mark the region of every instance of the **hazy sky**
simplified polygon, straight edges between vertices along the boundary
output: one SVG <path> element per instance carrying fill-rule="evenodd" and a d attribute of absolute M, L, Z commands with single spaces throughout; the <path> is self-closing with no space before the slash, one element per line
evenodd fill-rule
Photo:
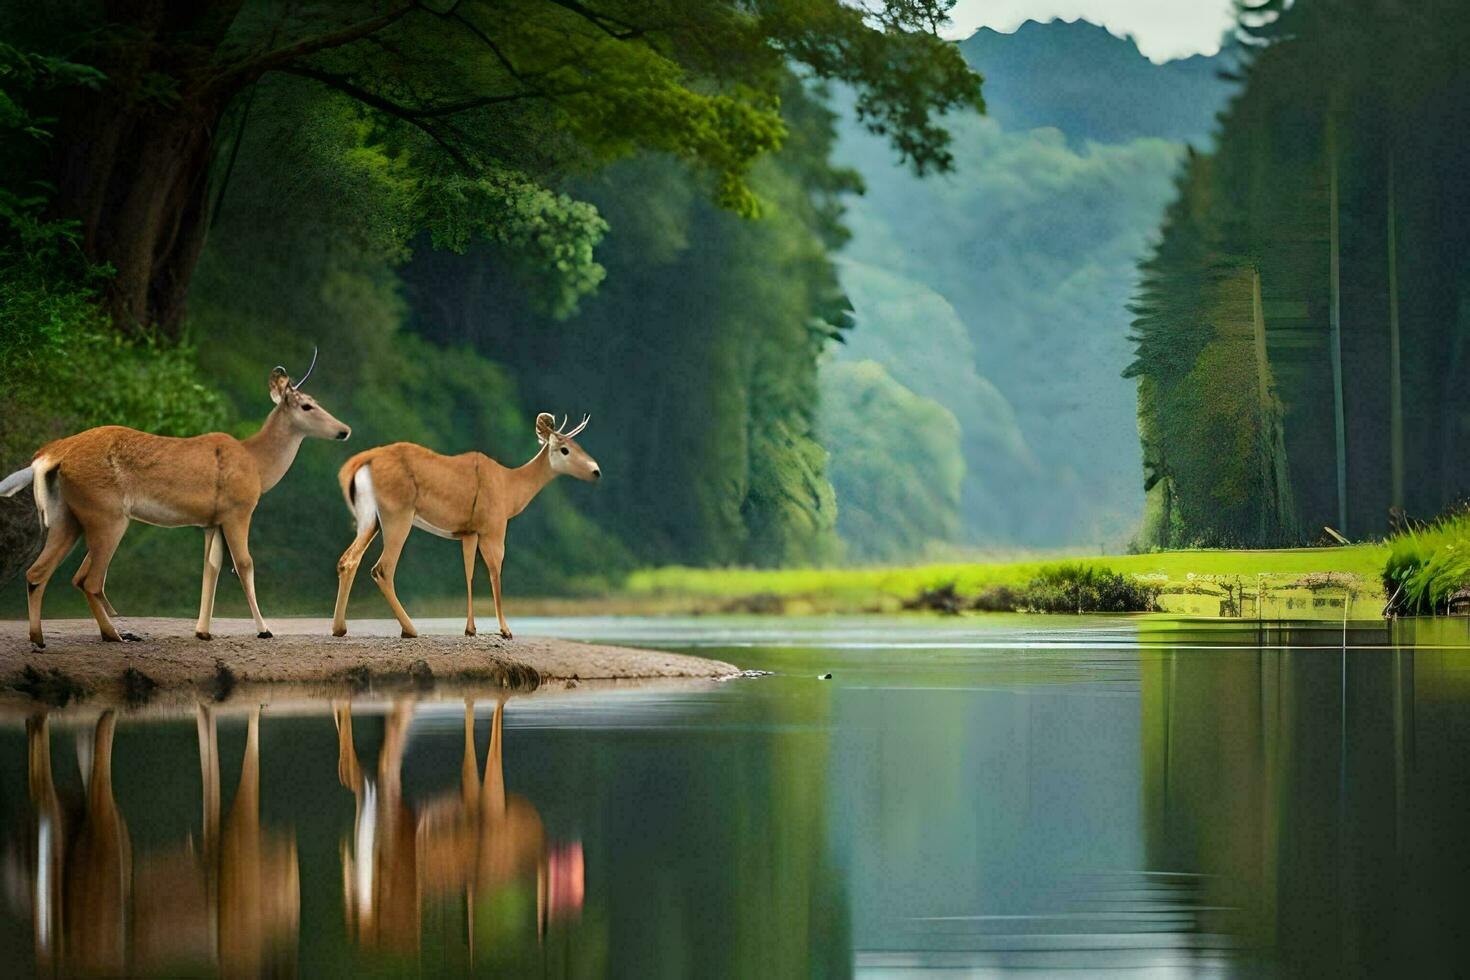
<path fill-rule="evenodd" d="M 1118 36 L 1133 34 L 1143 54 L 1157 61 L 1203 53 L 1212 54 L 1218 50 L 1220 39 L 1232 20 L 1230 0 L 958 0 L 952 15 L 953 26 L 945 33 L 955 37 L 967 37 L 982 25 L 1008 33 L 1029 19 L 1044 21 L 1059 18 L 1070 20 L 1081 18 L 1103 25 Z"/>

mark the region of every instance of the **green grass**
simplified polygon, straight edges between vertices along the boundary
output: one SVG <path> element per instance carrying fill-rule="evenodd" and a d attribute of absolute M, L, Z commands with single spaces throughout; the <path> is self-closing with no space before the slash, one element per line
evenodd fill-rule
<path fill-rule="evenodd" d="M 1159 588 L 1168 596 L 1205 596 L 1203 609 L 1182 609 L 1178 603 L 1164 605 L 1177 611 L 1209 611 L 1210 603 L 1229 590 L 1253 595 L 1262 588 L 1274 594 L 1315 595 L 1323 591 L 1349 592 L 1364 603 L 1382 602 L 1380 585 L 1389 548 L 1379 543 L 1344 547 L 1248 551 L 1234 550 L 1191 550 L 1134 555 L 1054 558 L 988 563 L 953 563 L 906 567 L 763 570 L 742 568 L 708 569 L 669 567 L 634 572 L 620 591 L 631 598 L 737 603 L 755 597 L 771 597 L 816 610 L 890 609 L 925 590 L 952 584 L 959 595 L 973 597 L 1000 585 L 1018 590 L 1069 561 L 1111 571 Z M 1327 576 L 1333 576 L 1325 591 L 1322 586 Z"/>
<path fill-rule="evenodd" d="M 1068 561 L 1080 561 L 1121 574 L 1142 576 L 1172 588 L 1204 580 L 1267 575 L 1278 579 L 1332 573 L 1353 575 L 1373 584 L 1380 579 L 1388 552 L 1384 545 L 1366 544 L 1345 547 L 1249 551 L 1231 550 L 1172 551 L 1147 554 L 988 563 L 955 563 L 908 567 L 805 569 L 707 569 L 672 566 L 635 572 L 627 578 L 623 591 L 633 594 L 660 594 L 728 598 L 765 593 L 788 597 L 858 597 L 885 594 L 907 597 L 923 589 L 953 582 L 959 592 L 970 593 L 1001 584 L 1021 588 L 1042 572 Z"/>
<path fill-rule="evenodd" d="M 1384 588 L 1391 595 L 1396 596 L 1395 610 L 1404 614 L 1427 614 L 1444 610 L 1453 594 L 1470 584 L 1470 514 L 1462 513 L 1443 518 L 1424 528 L 1395 535 L 1387 543 L 1387 555 L 1383 571 Z"/>

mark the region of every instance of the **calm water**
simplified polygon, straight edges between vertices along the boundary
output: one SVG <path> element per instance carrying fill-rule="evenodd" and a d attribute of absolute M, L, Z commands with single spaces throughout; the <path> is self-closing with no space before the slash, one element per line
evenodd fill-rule
<path fill-rule="evenodd" d="M 665 689 L 591 690 L 478 702 L 374 699 L 257 711 L 235 703 L 168 717 L 85 711 L 9 721 L 0 731 L 0 936 L 8 973 L 403 975 L 446 973 L 723 977 L 1087 970 L 1204 975 L 1447 975 L 1464 972 L 1470 867 L 1470 641 L 1464 620 L 1418 626 L 1417 647 L 1375 631 L 1195 631 L 1100 619 L 998 618 L 960 620 L 526 620 L 521 630 L 700 651 L 776 675 Z"/>

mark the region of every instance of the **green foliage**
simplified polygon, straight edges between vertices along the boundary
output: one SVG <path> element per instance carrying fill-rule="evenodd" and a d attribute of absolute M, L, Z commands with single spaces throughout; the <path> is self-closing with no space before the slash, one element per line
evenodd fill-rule
<path fill-rule="evenodd" d="M 523 282 L 538 299 L 540 308 L 559 319 L 574 312 L 581 297 L 592 293 L 605 277 L 605 270 L 594 258 L 593 251 L 604 235 L 608 226 L 593 206 L 537 186 L 515 172 L 501 170 L 468 177 L 453 175 L 426 182 L 417 195 L 433 245 L 463 254 L 478 235 L 512 255 Z"/>
<path fill-rule="evenodd" d="M 622 592 L 630 598 L 665 601 L 666 607 L 683 608 L 700 600 L 728 606 L 753 596 L 819 611 L 857 612 L 877 607 L 897 608 L 899 601 L 950 584 L 961 597 L 976 597 L 1002 585 L 1018 593 L 1059 564 L 1083 564 L 1174 593 L 1196 588 L 1202 582 L 1244 579 L 1285 584 L 1315 577 L 1337 577 L 1370 582 L 1380 580 L 1388 550 L 1382 545 L 1368 544 L 1343 547 L 1259 551 L 1197 550 L 1059 559 L 1055 556 L 995 555 L 982 561 L 899 567 L 757 569 L 668 567 L 635 571 L 625 581 Z"/>
<path fill-rule="evenodd" d="M 350 103 L 328 92 L 300 88 L 271 97 L 287 110 L 247 127 L 214 237 L 200 263 L 191 301 L 190 324 L 204 361 L 231 404 L 237 434 L 252 432 L 270 409 L 265 382 L 271 364 L 302 370 L 314 344 L 322 351 L 310 388 L 327 408 L 355 429 L 348 445 L 307 443 L 280 487 L 261 500 L 251 548 L 271 576 L 261 581 L 262 600 L 283 611 L 319 609 L 335 588 L 335 558 L 351 540 L 351 518 L 340 498 L 335 472 L 352 452 L 396 441 L 415 441 L 447 453 L 480 450 L 508 465 L 517 465 L 535 454 L 534 412 L 524 405 L 515 377 L 503 366 L 460 344 L 437 345 L 405 328 L 410 314 L 396 269 L 412 252 L 413 210 L 423 205 L 423 189 Z M 506 567 L 507 588 L 519 593 L 552 591 L 572 576 L 592 584 L 628 566 L 623 546 L 575 512 L 570 500 L 576 490 L 555 483 L 511 526 Z M 454 594 L 463 583 L 457 548 L 418 534 L 406 551 L 399 589 L 406 601 Z M 194 561 L 195 540 L 165 531 L 138 548 L 139 557 L 179 567 Z M 357 600 L 371 608 L 377 590 L 361 588 Z M 531 190 L 526 215 L 545 197 Z M 323 241 L 320 228 L 335 229 L 333 240 Z"/>
<path fill-rule="evenodd" d="M 1462 511 L 1444 517 L 1425 527 L 1405 531 L 1392 536 L 1387 540 L 1388 555 L 1383 567 L 1382 579 L 1393 613 L 1403 615 L 1426 615 L 1448 611 L 1451 600 L 1470 587 L 1470 514 Z"/>
<path fill-rule="evenodd" d="M 991 585 L 972 598 L 962 595 L 954 581 L 922 589 L 916 597 L 903 603 L 904 609 L 921 609 L 957 614 L 967 609 L 982 612 L 1029 612 L 1070 614 L 1148 612 L 1161 611 L 1158 600 L 1162 590 L 1159 586 L 1141 583 L 1115 571 L 1089 564 L 1060 563 L 1046 566 L 1023 587 L 1001 584 Z"/>
<path fill-rule="evenodd" d="M 953 414 L 940 404 L 915 394 L 896 381 L 875 361 L 829 363 L 822 368 L 822 438 L 831 455 L 830 472 L 839 505 L 837 526 L 850 558 L 862 561 L 893 561 L 922 554 L 929 543 L 952 543 L 960 534 L 960 488 L 965 466 L 960 450 L 960 427 Z"/>
<path fill-rule="evenodd" d="M 1114 571 L 1088 564 L 1064 563 L 1045 569 L 1027 585 L 1020 599 L 1020 608 L 1036 612 L 1063 613 L 1113 613 L 1158 611 L 1159 587 L 1140 583 Z"/>
<path fill-rule="evenodd" d="M 38 170 L 37 162 L 52 137 L 56 118 L 36 110 L 35 102 L 58 89 L 98 89 L 105 78 L 97 69 L 62 58 L 21 50 L 0 40 L 0 174 L 6 175 L 0 185 L 0 218 L 24 248 L 51 249 L 70 224 L 47 219 L 39 210 L 49 197 L 50 186 L 43 179 L 28 179 Z"/>
<path fill-rule="evenodd" d="M 1395 506 L 1413 513 L 1438 513 L 1470 489 L 1470 467 L 1458 448 L 1470 411 L 1465 375 L 1470 326 L 1470 284 L 1461 261 L 1470 233 L 1442 216 L 1464 201 L 1464 182 L 1453 176 L 1470 156 L 1465 101 L 1470 85 L 1459 53 L 1470 39 L 1470 20 L 1456 3 L 1430 2 L 1398 10 L 1364 0 L 1319 0 L 1313 3 L 1252 5 L 1241 30 L 1253 39 L 1242 89 L 1221 119 L 1216 153 L 1188 159 L 1154 253 L 1142 264 L 1134 327 L 1139 424 L 1151 501 L 1142 543 L 1150 547 L 1204 544 L 1278 545 L 1314 539 L 1325 524 L 1350 535 L 1375 534 Z"/>
<path fill-rule="evenodd" d="M 31 105 L 43 93 L 66 87 L 96 88 L 102 78 L 94 69 L 56 58 L 26 53 L 0 42 L 0 252 L 0 405 L 0 469 L 18 464 L 51 439 L 99 424 L 122 424 L 168 434 L 184 433 L 220 423 L 220 400 L 200 382 L 188 347 L 163 345 L 146 338 L 125 338 L 113 331 L 97 304 L 96 288 L 107 272 L 90 267 L 82 257 L 76 224 L 49 215 L 50 187 L 43 181 L 26 179 L 50 138 L 54 119 L 35 113 Z"/>
<path fill-rule="evenodd" d="M 1138 488 L 1132 388 L 1115 377 L 1128 363 L 1123 313 L 1135 266 L 1166 203 L 1181 147 L 1157 138 L 1117 144 L 1073 143 L 1054 129 L 1010 133 L 991 119 L 963 118 L 951 124 L 958 167 L 952 178 L 920 182 L 892 166 L 890 150 L 861 132 L 844 132 L 837 158 L 860 169 L 868 191 L 851 205 L 852 244 L 845 252 L 842 281 L 851 290 L 859 324 L 853 340 L 911 390 L 944 403 L 960 419 L 967 470 L 962 492 L 965 540 L 979 544 L 1020 543 L 1037 546 L 1106 541 L 1121 546 L 1137 520 Z M 883 333 L 883 350 L 869 336 Z"/>
<path fill-rule="evenodd" d="M 793 84 L 781 102 L 797 139 L 751 172 L 752 185 L 768 205 L 761 221 L 745 221 L 710 205 L 697 180 L 670 159 L 640 156 L 575 185 L 577 195 L 595 203 L 611 228 L 599 253 L 609 278 L 575 315 L 560 321 L 541 312 L 514 287 L 516 280 L 495 249 L 472 251 L 467 259 L 421 252 L 405 272 L 416 330 L 440 343 L 466 343 L 514 372 L 528 408 L 594 416 L 583 442 L 601 463 L 605 477 L 582 505 L 594 521 L 617 534 L 640 563 L 748 561 L 763 564 L 820 561 L 835 555 L 837 509 L 816 427 L 817 357 L 825 344 L 851 324 L 827 251 L 836 235 L 832 201 L 850 182 L 827 165 L 832 123 L 830 116 Z"/>
<path fill-rule="evenodd" d="M 865 263 L 845 259 L 839 266 L 843 284 L 853 304 L 856 327 L 823 372 L 841 362 L 872 360 L 882 365 L 899 385 L 944 407 L 960 424 L 960 521 L 947 529 L 942 537 L 950 542 L 1005 539 L 1015 536 L 1011 513 L 1018 489 L 1036 480 L 1040 467 L 1021 430 L 1014 408 L 996 386 L 978 370 L 974 344 L 964 321 L 945 297 L 911 278 Z M 949 466 L 948 450 L 929 462 L 929 469 L 942 470 Z M 907 556 L 912 558 L 929 538 L 912 538 Z"/>
<path fill-rule="evenodd" d="M 856 186 L 851 173 L 830 165 L 833 117 L 803 86 L 832 78 L 855 88 L 865 125 L 889 138 L 917 171 L 946 170 L 952 163 L 940 114 L 980 106 L 979 79 L 935 32 L 948 3 L 923 0 L 855 8 L 838 0 L 577 5 L 531 0 L 382 9 L 365 1 L 327 9 L 253 0 L 179 9 L 169 31 L 141 33 L 130 9 L 103 25 L 92 7 L 56 7 L 24 28 L 38 38 L 81 37 L 109 74 L 95 101 L 52 99 L 65 121 L 56 157 L 86 162 L 66 175 L 57 211 L 83 215 L 70 246 L 113 242 L 119 270 L 103 290 L 137 340 L 120 342 L 98 318 L 107 358 L 135 368 L 104 410 L 157 431 L 224 423 L 243 436 L 268 412 L 263 379 L 273 363 L 300 370 L 315 343 L 323 353 L 311 386 L 324 405 L 355 428 L 354 448 L 408 438 L 447 452 L 480 449 L 512 465 L 536 451 L 530 423 L 537 410 L 591 410 L 596 420 L 582 440 L 609 476 L 596 488 L 555 484 L 512 528 L 506 585 L 514 593 L 604 583 L 641 561 L 822 562 L 837 554 L 837 507 L 817 429 L 818 355 L 853 322 L 828 253 L 843 240 L 840 197 Z M 264 603 L 280 611 L 318 607 L 334 586 L 333 560 L 351 535 L 333 478 L 348 448 L 309 443 L 280 489 L 261 502 L 252 539 Z M 198 559 L 194 535 L 138 529 L 117 564 L 123 604 L 182 612 Z M 458 593 L 459 566 L 411 544 L 403 580 L 405 597 Z M 192 349 L 147 341 L 152 320 L 189 338 L 219 397 L 190 384 Z M 170 393 L 146 418 L 124 402 L 156 387 Z M 26 342 L 38 366 L 62 373 L 58 352 Z M 117 200 L 133 201 L 149 220 L 121 224 Z M 69 334 L 60 347 L 84 359 L 94 348 Z M 80 187 L 104 202 L 101 212 L 84 204 Z M 226 588 L 220 614 L 239 606 Z M 77 154 L 96 144 L 112 154 Z"/>
<path fill-rule="evenodd" d="M 72 104 L 60 136 L 69 162 L 62 209 L 83 219 L 91 258 L 119 269 L 110 299 L 127 319 L 177 330 L 182 296 L 210 213 L 202 191 L 217 150 L 232 158 L 230 120 L 253 110 L 274 116 L 281 89 L 259 83 L 280 74 L 351 101 L 382 133 L 421 207 L 410 211 L 435 243 L 461 247 L 479 235 L 519 253 L 524 271 L 563 283 L 541 299 L 552 315 L 566 315 L 600 276 L 590 250 L 603 231 L 594 214 L 559 194 L 560 179 L 641 154 L 667 155 L 688 165 L 716 206 L 753 218 L 765 207 L 752 172 L 789 136 L 781 100 L 794 68 L 810 79 L 842 81 L 858 93 L 857 109 L 869 130 L 886 135 L 918 172 L 946 170 L 953 164 L 940 118 L 951 111 L 983 108 L 979 78 L 939 34 L 948 0 L 900 0 L 856 7 L 839 0 L 764 0 L 752 5 L 719 0 L 604 0 L 594 7 L 555 0 L 463 0 L 445 5 L 410 2 L 386 7 L 370 0 L 304 6 L 276 0 L 202 0 L 169 13 L 165 30 L 153 10 L 61 4 L 28 19 L 0 12 L 0 26 L 60 49 L 79 39 L 109 77 L 91 105 Z"/>

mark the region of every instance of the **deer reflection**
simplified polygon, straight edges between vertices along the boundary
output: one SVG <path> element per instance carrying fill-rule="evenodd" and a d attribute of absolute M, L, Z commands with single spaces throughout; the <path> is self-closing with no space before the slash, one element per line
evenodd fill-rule
<path fill-rule="evenodd" d="M 116 715 L 108 710 L 98 720 L 91 741 L 84 800 L 67 801 L 57 792 L 52 771 L 49 722 L 44 716 L 28 720 L 29 791 L 35 815 L 30 889 L 38 967 L 44 972 L 127 975 L 185 971 L 207 964 L 229 977 L 293 971 L 299 918 L 299 884 L 294 836 L 263 829 L 259 813 L 259 710 L 251 711 L 240 780 L 231 809 L 220 826 L 220 768 L 215 717 L 208 708 L 198 708 L 197 723 L 203 791 L 202 847 L 190 839 L 175 847 L 142 853 L 135 861 L 126 823 L 113 797 L 112 757 Z"/>
<path fill-rule="evenodd" d="M 349 931 L 363 944 L 410 952 L 419 949 L 421 913 L 425 901 L 442 902 L 462 896 L 472 925 L 477 903 L 494 902 L 497 892 L 533 877 L 536 885 L 538 937 L 549 923 L 580 912 L 583 894 L 583 865 L 580 843 L 551 848 L 538 810 L 526 798 L 505 791 L 502 755 L 504 700 L 496 702 L 483 777 L 480 772 L 474 737 L 474 702 L 464 702 L 462 760 L 459 791 L 447 791 L 414 808 L 403 798 L 400 769 L 413 717 L 413 704 L 403 699 L 391 707 L 374 777 L 364 775 L 353 745 L 350 704 L 334 706 L 339 740 L 338 776 L 343 786 L 355 793 L 356 811 L 353 833 L 342 844 L 344 899 Z"/>
<path fill-rule="evenodd" d="M 109 711 L 99 719 L 94 732 L 90 765 L 85 773 L 85 804 L 79 807 L 63 801 L 55 789 L 49 749 L 49 725 L 44 717 L 27 720 L 30 795 L 36 812 L 34 872 L 32 876 L 34 935 L 38 966 L 45 971 L 121 973 L 126 965 L 126 912 L 132 881 L 132 856 L 128 830 L 112 796 L 111 755 L 116 716 Z"/>

